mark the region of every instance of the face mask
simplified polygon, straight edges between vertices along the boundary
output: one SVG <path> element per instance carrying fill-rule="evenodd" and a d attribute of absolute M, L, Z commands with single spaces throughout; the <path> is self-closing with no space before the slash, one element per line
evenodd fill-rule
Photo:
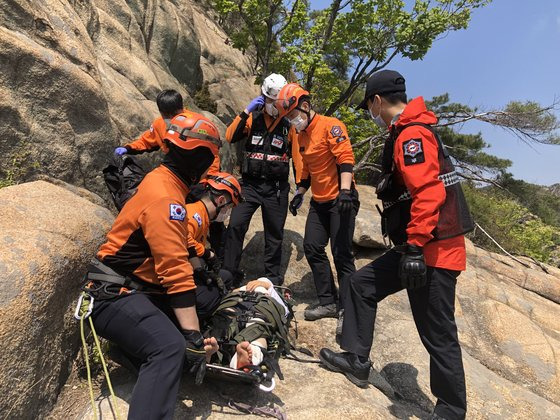
<path fill-rule="evenodd" d="M 272 117 L 275 118 L 278 116 L 278 111 L 276 107 L 275 108 L 274 103 L 266 103 L 265 106 L 265 112 Z"/>
<path fill-rule="evenodd" d="M 221 208 L 219 212 L 215 219 L 216 222 L 225 222 L 230 215 L 232 210 L 232 207 L 228 206 L 227 208 Z"/>
<path fill-rule="evenodd" d="M 386 129 L 387 128 L 387 124 L 385 122 L 381 117 L 379 113 L 377 116 L 375 116 L 373 115 L 372 108 L 370 107 L 368 108 L 370 115 L 371 118 L 377 126 L 382 129 Z"/>
<path fill-rule="evenodd" d="M 302 118 L 300 114 L 299 113 L 296 117 L 290 120 L 290 125 L 291 125 L 295 128 L 297 132 L 303 131 L 307 126 L 307 121 Z"/>

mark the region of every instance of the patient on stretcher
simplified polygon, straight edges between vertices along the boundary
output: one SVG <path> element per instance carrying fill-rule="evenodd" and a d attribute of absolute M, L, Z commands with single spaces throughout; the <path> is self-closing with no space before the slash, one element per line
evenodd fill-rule
<path fill-rule="evenodd" d="M 230 351 L 229 366 L 234 369 L 243 369 L 249 366 L 258 366 L 262 363 L 267 351 L 268 344 L 267 340 L 276 334 L 280 329 L 285 328 L 289 310 L 274 288 L 273 283 L 265 277 L 253 281 L 225 296 L 210 322 L 209 337 L 204 340 L 207 357 L 207 363 L 211 361 L 213 355 L 220 351 L 228 351 L 224 348 L 220 349 L 220 344 L 229 344 Z M 235 344 L 235 351 L 232 350 Z M 264 300 L 261 296 L 265 296 Z"/>

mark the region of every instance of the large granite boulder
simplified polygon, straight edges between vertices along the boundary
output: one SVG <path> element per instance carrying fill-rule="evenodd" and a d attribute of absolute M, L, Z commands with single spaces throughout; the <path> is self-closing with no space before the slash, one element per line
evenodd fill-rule
<path fill-rule="evenodd" d="M 112 223 L 113 217 L 108 210 L 62 187 L 43 181 L 38 181 L 0 189 L 0 300 L 0 395 L 0 412 L 3 418 L 16 419 L 45 417 L 67 378 L 79 345 L 79 332 L 78 325 L 73 318 L 73 308 L 76 302 L 87 262 L 91 259 Z M 84 191 L 84 196 L 92 194 Z"/>
<path fill-rule="evenodd" d="M 187 107 L 198 110 L 193 98 L 207 81 L 211 100 L 217 101 L 217 115 L 210 115 L 213 120 L 220 123 L 221 133 L 225 133 L 224 122 L 229 123 L 258 91 L 253 79 L 249 59 L 226 42 L 226 34 L 213 20 L 212 13 L 200 3 L 191 0 L 183 1 L 98 0 L 84 1 L 48 0 L 42 2 L 24 1 L 4 2 L 0 10 L 0 135 L 4 140 L 0 146 L 0 178 L 23 180 L 29 179 L 35 174 L 46 174 L 105 195 L 101 172 L 114 148 L 133 139 L 149 127 L 151 121 L 159 115 L 154 99 L 161 89 L 175 88 L 184 96 Z M 235 157 L 227 146 L 223 153 L 226 168 L 231 170 Z M 155 153 L 144 162 L 148 167 L 159 161 L 160 153 Z"/>

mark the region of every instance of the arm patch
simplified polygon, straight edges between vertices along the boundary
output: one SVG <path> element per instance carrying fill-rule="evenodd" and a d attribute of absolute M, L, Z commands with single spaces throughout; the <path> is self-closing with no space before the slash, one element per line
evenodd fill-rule
<path fill-rule="evenodd" d="M 404 163 L 406 166 L 425 162 L 425 156 L 424 156 L 422 140 L 420 137 L 416 139 L 411 139 L 404 142 L 402 148 L 403 146 Z"/>
<path fill-rule="evenodd" d="M 342 128 L 340 126 L 336 125 L 332 127 L 330 133 L 331 133 L 333 137 L 338 137 L 342 136 L 343 132 Z"/>
<path fill-rule="evenodd" d="M 186 215 L 186 211 L 184 207 L 179 204 L 170 204 L 170 214 L 169 219 L 172 220 L 180 221 L 184 221 Z"/>

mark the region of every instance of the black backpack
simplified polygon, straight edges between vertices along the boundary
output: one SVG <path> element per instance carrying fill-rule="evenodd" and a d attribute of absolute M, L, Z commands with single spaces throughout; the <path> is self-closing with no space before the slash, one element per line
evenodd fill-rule
<path fill-rule="evenodd" d="M 118 211 L 120 211 L 125 204 L 136 192 L 138 186 L 146 174 L 146 171 L 130 156 L 125 154 L 121 156 L 115 154 L 107 167 L 103 169 L 103 173 L 104 179 L 110 194 Z"/>

